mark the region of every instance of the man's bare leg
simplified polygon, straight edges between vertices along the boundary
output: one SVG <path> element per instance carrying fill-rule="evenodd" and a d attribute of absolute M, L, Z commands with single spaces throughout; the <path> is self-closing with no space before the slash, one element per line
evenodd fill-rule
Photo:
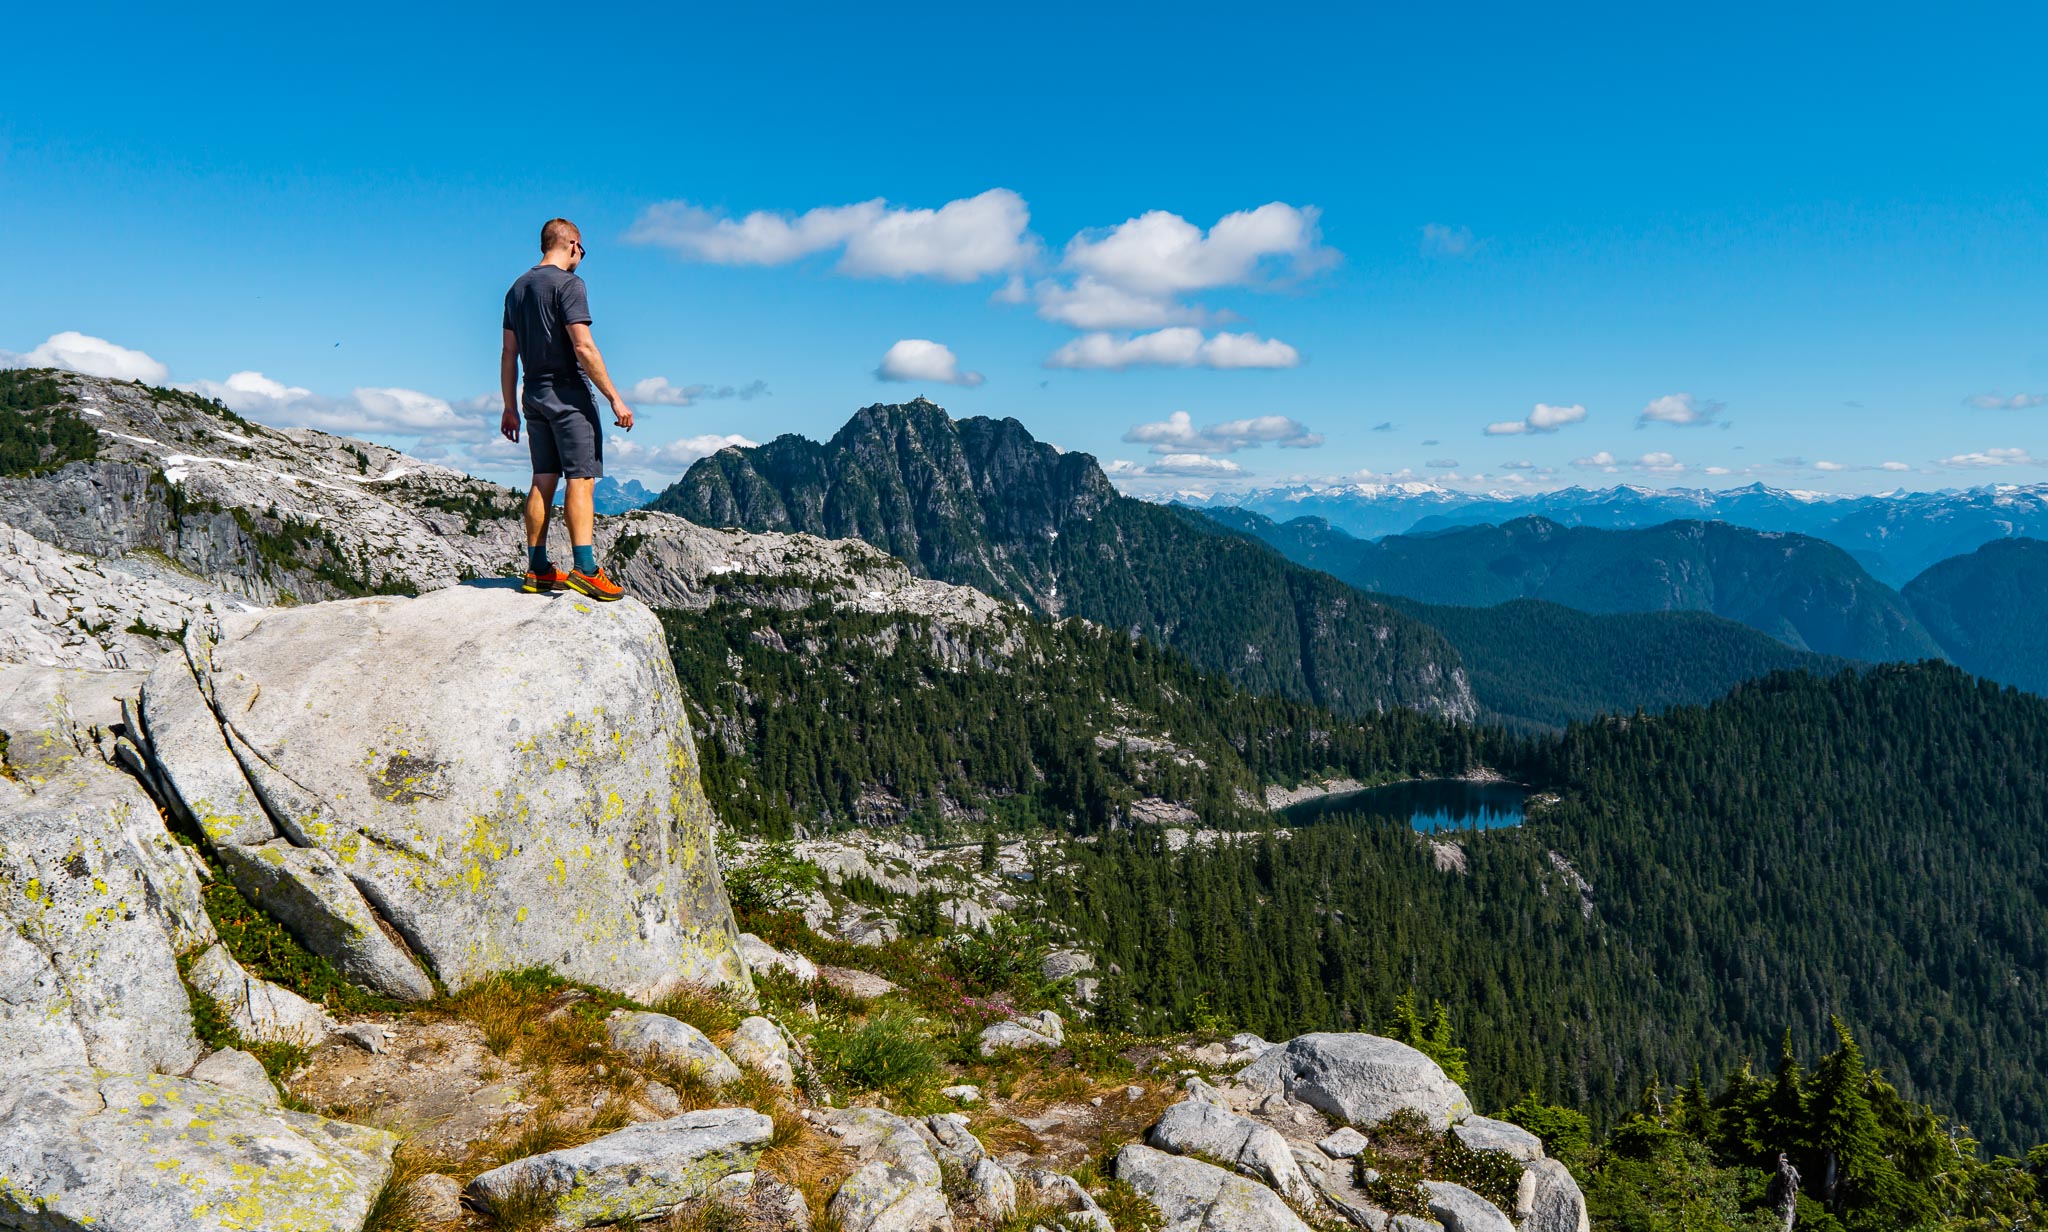
<path fill-rule="evenodd" d="M 564 511 L 576 560 L 566 583 L 570 589 L 602 601 L 617 600 L 624 591 L 597 566 L 594 548 L 594 478 L 570 477 L 568 481 Z"/>
<path fill-rule="evenodd" d="M 528 549 L 541 548 L 544 557 L 550 513 L 559 478 L 558 474 L 534 474 L 524 508 L 523 515 Z M 577 481 L 571 480 L 571 494 Z"/>

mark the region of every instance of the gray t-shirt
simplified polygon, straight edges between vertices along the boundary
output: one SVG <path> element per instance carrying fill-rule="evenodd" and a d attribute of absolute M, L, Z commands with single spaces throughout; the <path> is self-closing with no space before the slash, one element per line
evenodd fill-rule
<path fill-rule="evenodd" d="M 583 279 L 554 265 L 540 263 L 519 277 L 506 294 L 503 327 L 513 331 L 518 338 L 520 358 L 527 384 L 581 383 L 583 378 L 568 333 L 568 325 L 591 322 Z"/>

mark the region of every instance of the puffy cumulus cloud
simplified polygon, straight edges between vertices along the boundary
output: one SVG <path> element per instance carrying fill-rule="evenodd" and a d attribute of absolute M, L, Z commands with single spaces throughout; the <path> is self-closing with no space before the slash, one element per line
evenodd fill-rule
<path fill-rule="evenodd" d="M 677 387 L 665 377 L 658 376 L 641 379 L 625 391 L 629 404 L 687 407 L 702 401 L 736 398 L 746 402 L 770 392 L 765 381 L 757 380 L 743 386 L 695 384 Z"/>
<path fill-rule="evenodd" d="M 1678 426 L 1706 426 L 1724 409 L 1725 404 L 1717 401 L 1699 400 L 1689 393 L 1682 392 L 1658 397 L 1646 404 L 1639 416 L 1639 426 L 1656 423 Z"/>
<path fill-rule="evenodd" d="M 681 474 L 694 462 L 729 447 L 751 448 L 758 443 L 742 435 L 707 433 L 660 443 L 638 441 L 616 433 L 608 436 L 605 445 L 605 459 L 607 472 L 631 477 L 669 479 Z"/>
<path fill-rule="evenodd" d="M 1826 460 L 1818 460 L 1813 463 L 1813 469 L 1822 472 L 1843 472 L 1853 469 L 1847 464 Z"/>
<path fill-rule="evenodd" d="M 1898 461 L 1886 461 L 1879 464 L 1879 470 L 1890 472 L 1904 472 L 1912 469 L 1908 464 Z"/>
<path fill-rule="evenodd" d="M 1463 257 L 1471 254 L 1478 245 L 1470 228 L 1431 222 L 1422 227 L 1422 250 L 1427 254 L 1452 257 Z"/>
<path fill-rule="evenodd" d="M 1269 443 L 1282 448 L 1311 448 L 1323 444 L 1323 438 L 1289 417 L 1272 415 L 1229 421 L 1196 429 L 1188 412 L 1175 411 L 1164 421 L 1134 425 L 1122 437 L 1125 442 L 1147 444 L 1153 453 L 1161 455 L 1194 454 L 1227 454 Z"/>
<path fill-rule="evenodd" d="M 903 278 L 923 276 L 964 283 L 1031 264 L 1041 247 L 1029 230 L 1029 207 L 1017 193 L 999 188 L 933 208 L 894 208 L 881 199 L 840 206 L 819 207 L 797 214 L 758 210 L 735 220 L 686 201 L 665 202 L 647 208 L 628 232 L 628 241 L 667 248 L 690 260 L 732 265 L 781 265 L 834 249 L 841 251 L 837 269 L 849 275 Z"/>
<path fill-rule="evenodd" d="M 1992 393 L 1981 393 L 1966 399 L 1967 404 L 1980 409 L 2005 410 L 2031 409 L 2042 406 L 2048 400 L 2048 396 L 2031 393 L 2017 393 L 2009 396 Z"/>
<path fill-rule="evenodd" d="M 0 352 L 0 367 L 55 368 L 97 377 L 160 383 L 168 377 L 168 368 L 145 352 L 124 347 L 105 339 L 75 331 L 63 331 L 53 335 L 26 353 Z"/>
<path fill-rule="evenodd" d="M 1169 211 L 1153 210 L 1103 231 L 1076 235 L 1065 248 L 1065 263 L 1079 273 L 1142 295 L 1161 297 L 1226 286 L 1247 285 L 1308 276 L 1332 265 L 1340 256 L 1320 242 L 1319 209 L 1272 202 L 1254 209 L 1226 215 L 1207 231 Z"/>
<path fill-rule="evenodd" d="M 1136 478 L 1155 476 L 1213 478 L 1243 475 L 1243 468 L 1233 460 L 1192 453 L 1174 453 L 1159 457 L 1144 465 L 1125 460 L 1113 460 L 1105 470 L 1112 478 Z"/>
<path fill-rule="evenodd" d="M 1300 354 L 1294 347 L 1277 339 L 1262 339 L 1251 333 L 1220 333 L 1206 337 L 1200 329 L 1181 326 L 1128 337 L 1097 331 L 1067 342 L 1046 359 L 1045 366 L 1052 368 L 1120 370 L 1136 366 L 1205 367 L 1217 369 L 1288 368 L 1299 366 Z"/>
<path fill-rule="evenodd" d="M 2040 465 L 2039 461 L 2031 456 L 2025 448 L 1990 448 L 1984 450 L 1953 455 L 1941 460 L 1938 465 L 1946 468 L 1957 469 L 1986 469 L 2003 467 Z"/>
<path fill-rule="evenodd" d="M 500 395 L 487 395 L 465 402 L 460 410 L 444 398 L 402 387 L 357 387 L 348 397 L 332 398 L 273 379 L 258 371 L 240 371 L 222 381 L 200 380 L 180 387 L 218 400 L 239 414 L 276 427 L 309 427 L 340 434 L 423 438 L 479 436 L 496 431 L 495 413 L 502 407 Z"/>
<path fill-rule="evenodd" d="M 1611 452 L 1604 449 L 1592 454 L 1573 459 L 1571 465 L 1576 468 L 1585 469 L 1596 469 L 1611 472 L 1618 467 L 1617 457 Z"/>
<path fill-rule="evenodd" d="M 1526 417 L 1520 420 L 1490 423 L 1484 429 L 1484 435 L 1493 436 L 1520 435 L 1530 433 L 1553 433 L 1566 426 L 1586 419 L 1588 410 L 1582 405 L 1576 404 L 1561 406 L 1537 403 Z"/>
<path fill-rule="evenodd" d="M 962 371 L 954 353 L 948 346 L 926 339 L 902 339 L 893 344 L 884 355 L 876 371 L 877 378 L 886 381 L 917 381 L 947 383 L 969 387 L 979 386 L 985 379 L 979 372 Z"/>
<path fill-rule="evenodd" d="M 1673 454 L 1663 451 L 1652 451 L 1642 455 L 1632 464 L 1634 469 L 1652 474 L 1665 475 L 1674 475 L 1687 470 L 1686 465 L 1678 460 Z"/>
<path fill-rule="evenodd" d="M 1206 323 L 1212 315 L 1202 308 L 1183 304 L 1171 298 L 1143 294 L 1085 275 L 1067 286 L 1050 279 L 1039 281 L 1030 293 L 1038 303 L 1037 313 L 1043 319 L 1082 330 L 1153 329 L 1174 325 Z"/>

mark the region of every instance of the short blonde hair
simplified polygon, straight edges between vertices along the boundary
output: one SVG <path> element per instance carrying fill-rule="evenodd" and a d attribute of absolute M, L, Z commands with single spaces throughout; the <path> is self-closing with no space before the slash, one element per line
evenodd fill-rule
<path fill-rule="evenodd" d="M 545 223 L 541 231 L 540 245 L 543 254 L 565 246 L 572 240 L 580 239 L 580 228 L 565 218 L 556 217 Z"/>

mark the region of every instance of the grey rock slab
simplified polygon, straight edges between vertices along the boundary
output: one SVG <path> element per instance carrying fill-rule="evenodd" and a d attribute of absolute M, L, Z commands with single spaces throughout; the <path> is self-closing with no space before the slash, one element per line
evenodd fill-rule
<path fill-rule="evenodd" d="M 0 1090 L 0 1224 L 41 1229 L 100 1228 L 176 1232 L 225 1232 L 260 1228 L 309 1232 L 358 1232 L 388 1173 L 397 1138 L 387 1132 L 287 1110 L 207 1083 L 159 1075 L 115 1075 L 73 1068 L 30 1072 Z"/>
<path fill-rule="evenodd" d="M 1424 1181 L 1422 1185 L 1431 1214 L 1443 1225 L 1447 1232 L 1515 1232 L 1514 1226 L 1507 1216 L 1480 1195 L 1464 1187 L 1445 1181 Z"/>
<path fill-rule="evenodd" d="M 209 1083 L 261 1103 L 279 1104 L 279 1096 L 261 1062 L 252 1055 L 239 1049 L 223 1049 L 210 1054 L 196 1065 L 189 1076 L 192 1080 Z"/>
<path fill-rule="evenodd" d="M 277 830 L 255 795 L 228 744 L 214 710 L 201 691 L 184 648 L 162 655 L 142 690 L 142 716 L 149 729 L 155 764 L 178 798 L 179 803 L 209 841 L 215 844 L 255 845 L 277 838 Z M 211 642 L 196 620 L 184 639 L 191 653 L 205 654 Z"/>
<path fill-rule="evenodd" d="M 792 1087 L 796 1084 L 789 1046 L 780 1029 L 772 1020 L 757 1015 L 744 1019 L 734 1031 L 725 1052 L 735 1064 L 759 1071 L 780 1086 Z"/>
<path fill-rule="evenodd" d="M 779 950 L 754 934 L 741 933 L 738 940 L 739 953 L 753 975 L 764 976 L 773 971 L 782 971 L 806 984 L 819 978 L 819 968 L 803 955 Z"/>
<path fill-rule="evenodd" d="M 1545 1157 L 1541 1138 L 1517 1125 L 1490 1118 L 1471 1116 L 1459 1122 L 1451 1131 L 1470 1149 L 1504 1152 L 1521 1161 L 1530 1162 Z"/>
<path fill-rule="evenodd" d="M 1004 1050 L 1020 1048 L 1055 1048 L 1063 1043 L 1063 1024 L 1057 1014 L 1047 1010 L 1035 1016 L 989 1024 L 980 1034 L 979 1051 L 982 1056 L 991 1057 Z"/>
<path fill-rule="evenodd" d="M 1370 1144 L 1366 1136 L 1350 1126 L 1345 1126 L 1319 1140 L 1316 1145 L 1327 1155 L 1334 1159 L 1351 1159 L 1363 1152 Z"/>
<path fill-rule="evenodd" d="M 379 994 L 401 1000 L 424 1001 L 434 997 L 432 983 L 411 957 L 386 935 L 368 905 L 333 855 L 319 847 L 298 847 L 281 838 L 257 846 L 217 845 L 216 851 L 235 887 L 254 905 L 280 923 L 310 951 L 325 958 L 353 982 Z"/>
<path fill-rule="evenodd" d="M 1345 1123 L 1372 1126 L 1402 1108 L 1415 1109 L 1440 1130 L 1472 1114 L 1472 1106 L 1464 1091 L 1424 1054 L 1398 1041 L 1362 1033 L 1316 1033 L 1300 1036 L 1265 1052 L 1236 1076 L 1239 1083 L 1250 1087 L 1281 1092 Z"/>
<path fill-rule="evenodd" d="M 282 987 L 249 974 L 221 944 L 215 944 L 190 963 L 186 975 L 194 989 L 212 998 L 245 1041 L 265 1043 L 288 1043 L 304 1047 L 319 1045 L 339 1029 L 324 1009 Z"/>
<path fill-rule="evenodd" d="M 730 1057 L 697 1028 L 667 1015 L 644 1011 L 615 1011 L 607 1020 L 607 1034 L 613 1048 L 641 1057 L 655 1058 L 694 1069 L 703 1080 L 713 1086 L 721 1086 L 741 1078 L 741 1072 Z"/>
<path fill-rule="evenodd" d="M 1042 975 L 1048 983 L 1065 979 L 1096 968 L 1096 960 L 1092 954 L 1077 950 L 1056 950 L 1046 954 L 1042 961 Z"/>
<path fill-rule="evenodd" d="M 537 1196 L 552 1209 L 552 1225 L 565 1229 L 635 1221 L 664 1214 L 678 1205 L 707 1195 L 719 1181 L 730 1175 L 752 1171 L 772 1133 L 772 1118 L 753 1109 L 727 1108 L 689 1112 L 673 1118 L 631 1126 L 584 1145 L 522 1158 L 481 1174 L 466 1188 L 471 1201 L 495 1213 L 524 1194 Z"/>
<path fill-rule="evenodd" d="M 820 976 L 825 982 L 847 994 L 861 999 L 874 999 L 896 991 L 899 986 L 883 977 L 857 969 L 832 966 L 819 966 Z"/>
<path fill-rule="evenodd" d="M 1091 1227 L 1100 1232 L 1114 1232 L 1113 1223 L 1091 1194 L 1072 1176 L 1047 1169 L 1038 1169 L 1027 1172 L 1027 1177 L 1037 1192 L 1038 1200 L 1063 1210 L 1062 1223 L 1071 1226 Z"/>
<path fill-rule="evenodd" d="M 1163 1215 L 1165 1232 L 1309 1232 L 1306 1224 L 1270 1189 L 1218 1167 L 1134 1143 L 1123 1148 L 1116 1157 L 1114 1174 L 1151 1200 Z"/>
<path fill-rule="evenodd" d="M 986 1149 L 970 1130 L 968 1118 L 961 1113 L 940 1113 L 925 1118 L 925 1126 L 937 1144 L 936 1153 L 965 1170 L 969 1170 L 986 1157 Z"/>
<path fill-rule="evenodd" d="M 0 950 L 8 961 L 0 979 L 0 1054 L 16 1063 L 77 1064 L 82 1043 L 85 1060 L 108 1071 L 184 1073 L 201 1056 L 176 956 L 213 938 L 195 870 L 163 826 L 159 812 L 133 779 L 91 757 L 79 757 L 36 783 L 0 780 L 0 928 L 10 935 Z"/>
<path fill-rule="evenodd" d="M 812 1225 L 811 1212 L 806 1198 L 797 1188 L 757 1170 L 749 1201 L 752 1215 L 758 1226 L 785 1232 L 808 1232 Z"/>
<path fill-rule="evenodd" d="M 1180 1155 L 1197 1155 L 1232 1164 L 1246 1175 L 1266 1183 L 1297 1204 L 1313 1204 L 1316 1194 L 1294 1161 L 1286 1140 L 1275 1130 L 1210 1103 L 1192 1100 L 1169 1106 L 1147 1134 L 1148 1145 Z"/>
<path fill-rule="evenodd" d="M 237 760 L 286 838 L 330 852 L 364 896 L 452 991 L 492 973 L 541 965 L 647 1003 L 690 983 L 750 985 L 712 847 L 714 818 L 699 782 L 694 738 L 658 620 L 635 599 L 601 605 L 573 595 L 537 598 L 501 588 L 454 586 L 414 598 L 371 598 L 229 615 L 202 666 Z"/>
<path fill-rule="evenodd" d="M 1580 1188 L 1565 1165 L 1556 1159 L 1544 1158 L 1530 1164 L 1525 1176 L 1534 1179 L 1530 1213 L 1522 1225 L 1522 1232 L 1588 1232 L 1590 1226 L 1586 1203 Z"/>

